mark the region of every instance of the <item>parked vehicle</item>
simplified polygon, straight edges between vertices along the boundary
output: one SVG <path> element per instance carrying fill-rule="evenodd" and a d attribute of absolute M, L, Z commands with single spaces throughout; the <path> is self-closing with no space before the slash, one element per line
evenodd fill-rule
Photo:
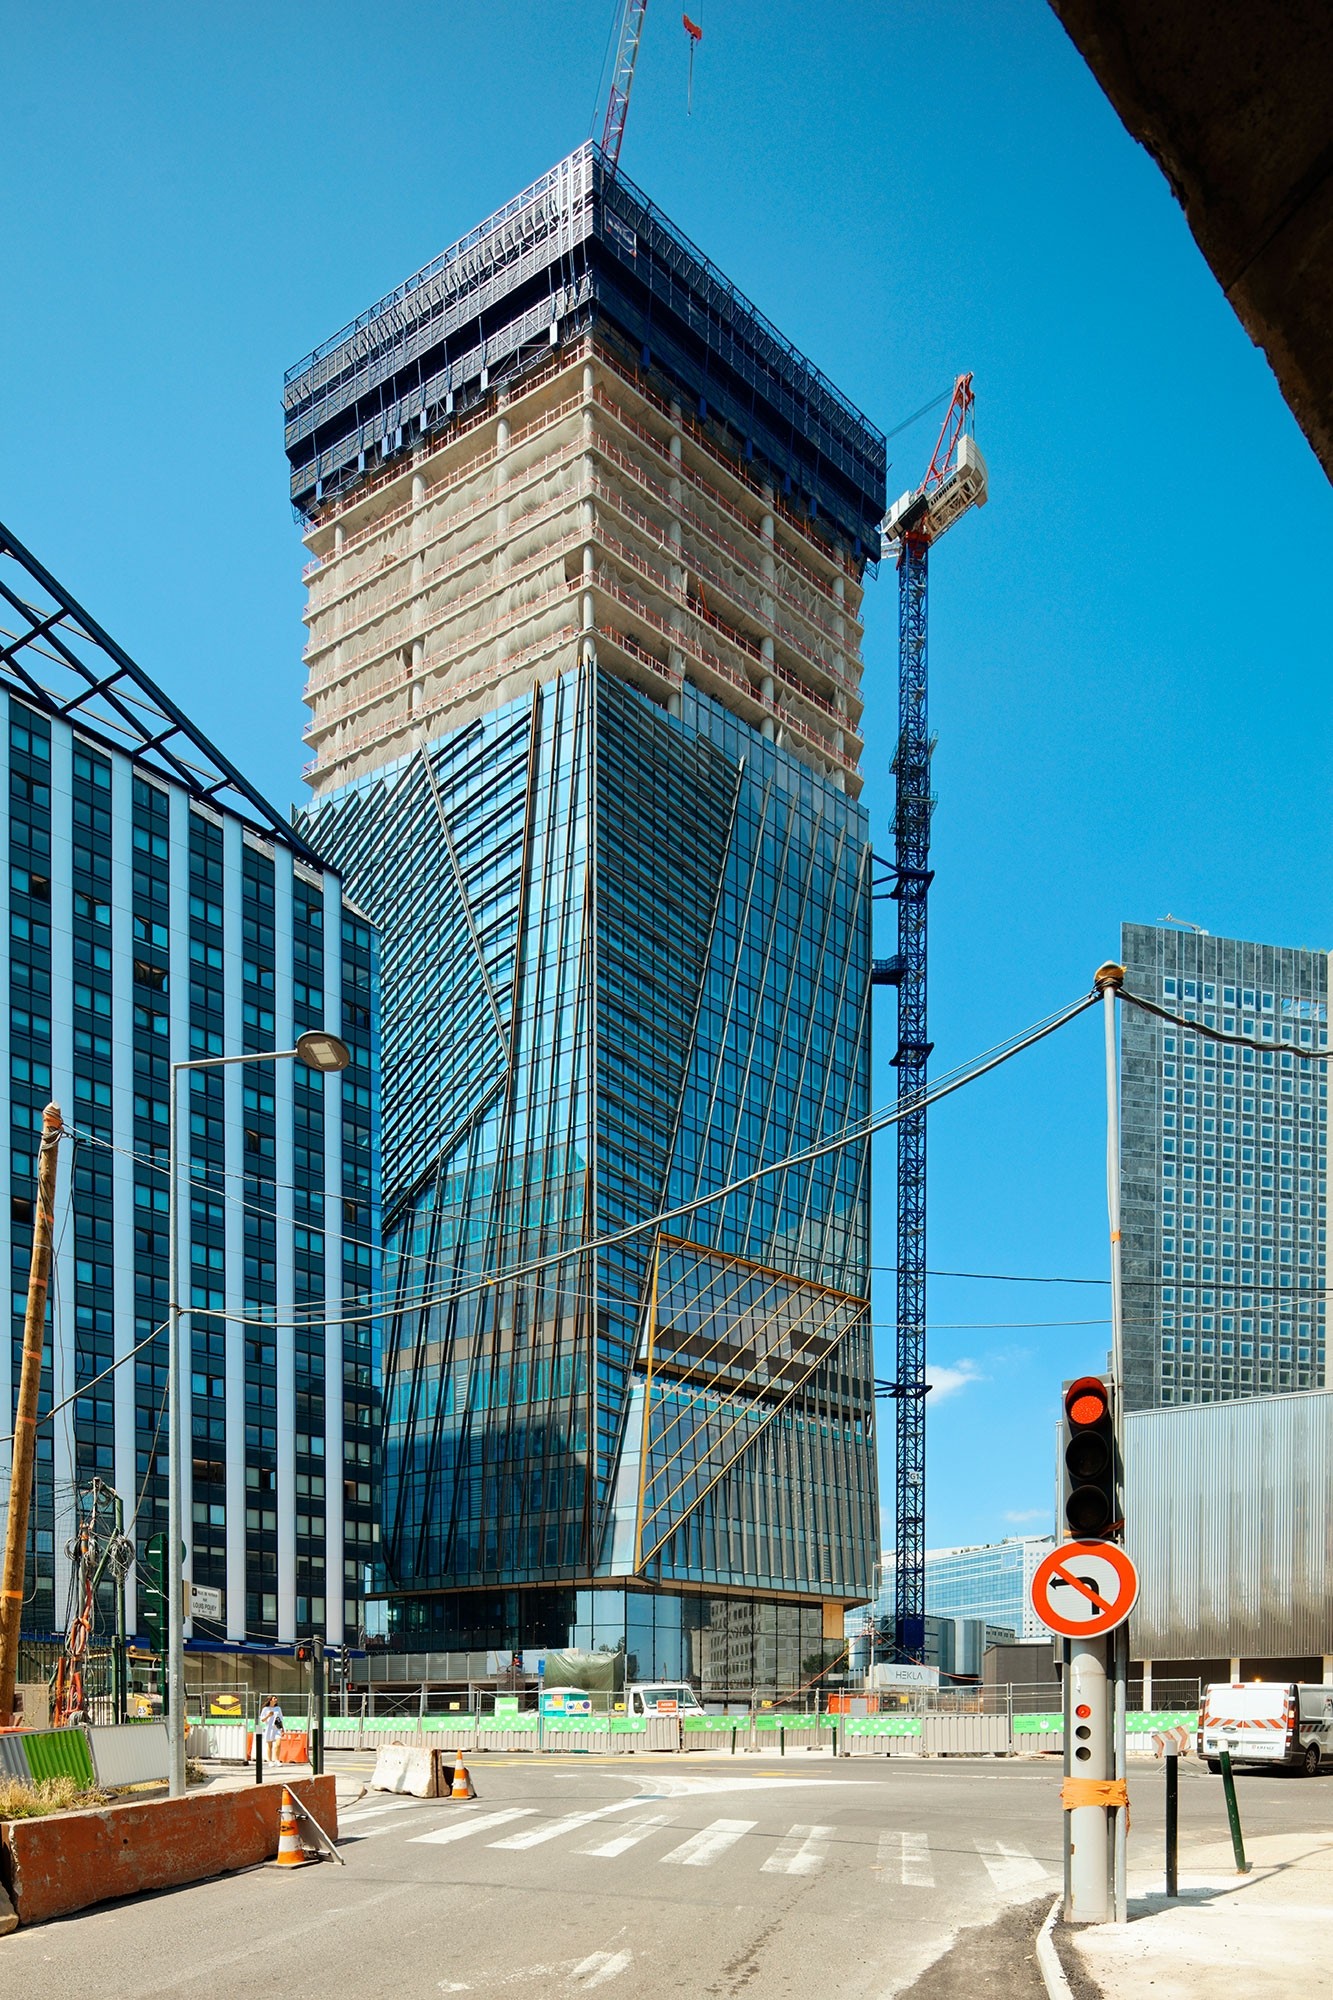
<path fill-rule="evenodd" d="M 1199 1715 L 1198 1752 L 1213 1773 L 1221 1770 L 1220 1753 L 1226 1750 L 1233 1764 L 1240 1763 L 1299 1769 L 1312 1777 L 1326 1764 L 1333 1768 L 1333 1686 L 1252 1681 L 1212 1684 L 1205 1689 Z"/>
<path fill-rule="evenodd" d="M 627 1690 L 628 1714 L 633 1715 L 676 1714 L 700 1714 L 705 1713 L 694 1691 L 689 1684 L 664 1683 L 632 1683 Z"/>

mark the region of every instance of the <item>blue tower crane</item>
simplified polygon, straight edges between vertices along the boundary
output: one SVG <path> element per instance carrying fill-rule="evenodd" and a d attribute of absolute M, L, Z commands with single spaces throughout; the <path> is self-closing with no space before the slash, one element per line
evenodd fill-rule
<path fill-rule="evenodd" d="M 929 1053 L 927 993 L 927 930 L 930 832 L 934 801 L 929 780 L 933 744 L 928 732 L 927 614 L 929 548 L 970 506 L 986 504 L 987 470 L 972 434 L 972 375 L 959 376 L 927 473 L 919 486 L 899 499 L 885 517 L 884 536 L 897 550 L 899 589 L 899 719 L 896 751 L 893 885 L 890 893 L 898 905 L 897 956 L 874 965 L 875 983 L 896 985 L 899 997 L 898 1075 L 897 1186 L 896 1370 L 887 1392 L 897 1401 L 895 1501 L 895 1649 L 900 1659 L 921 1660 L 925 1643 L 926 1189 L 927 1171 L 925 1094 Z"/>

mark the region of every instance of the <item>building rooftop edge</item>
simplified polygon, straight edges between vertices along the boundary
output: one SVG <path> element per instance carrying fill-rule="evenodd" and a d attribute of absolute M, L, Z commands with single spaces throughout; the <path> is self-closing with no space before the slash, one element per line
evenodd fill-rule
<path fill-rule="evenodd" d="M 284 373 L 284 389 L 289 389 L 304 374 L 335 353 L 359 333 L 389 313 L 472 248 L 496 233 L 505 221 L 533 201 L 576 162 L 587 159 L 598 162 L 615 186 L 665 231 L 763 332 L 882 448 L 887 442 L 878 427 L 799 349 L 774 324 L 637 185 L 617 169 L 610 168 L 599 145 L 590 140 L 575 149 L 519 193 L 312 350 Z"/>

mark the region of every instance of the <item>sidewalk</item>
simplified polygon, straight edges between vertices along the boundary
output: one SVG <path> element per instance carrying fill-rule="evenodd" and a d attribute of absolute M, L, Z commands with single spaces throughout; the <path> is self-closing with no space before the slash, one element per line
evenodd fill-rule
<path fill-rule="evenodd" d="M 1330 1989 L 1328 1938 L 1333 1921 L 1333 1829 L 1261 1836 L 1245 1843 L 1252 1874 L 1238 1877 L 1229 1841 L 1182 1848 L 1179 1897 L 1169 1902 L 1162 1893 L 1162 1871 L 1130 1868 L 1129 1924 L 1057 1931 L 1060 1957 L 1078 1994 L 1082 1971 L 1107 2000 L 1215 2000 L 1220 1991 L 1242 2000 L 1295 2000 Z"/>

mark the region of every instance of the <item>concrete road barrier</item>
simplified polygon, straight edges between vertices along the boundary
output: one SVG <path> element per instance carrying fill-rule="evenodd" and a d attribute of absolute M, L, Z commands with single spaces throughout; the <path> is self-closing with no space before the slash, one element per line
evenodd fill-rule
<path fill-rule="evenodd" d="M 277 1855 L 281 1783 L 267 1783 L 224 1791 L 203 1791 L 177 1799 L 156 1799 L 0 1823 L 0 1871 L 21 1924 L 41 1923 L 103 1902 L 190 1883 L 251 1866 Z M 286 1781 L 331 1837 L 337 1838 L 336 1782 L 332 1775 Z"/>
<path fill-rule="evenodd" d="M 391 1743 L 380 1746 L 368 1789 L 425 1798 L 438 1797 L 436 1754 L 429 1749 L 398 1743 Z"/>

